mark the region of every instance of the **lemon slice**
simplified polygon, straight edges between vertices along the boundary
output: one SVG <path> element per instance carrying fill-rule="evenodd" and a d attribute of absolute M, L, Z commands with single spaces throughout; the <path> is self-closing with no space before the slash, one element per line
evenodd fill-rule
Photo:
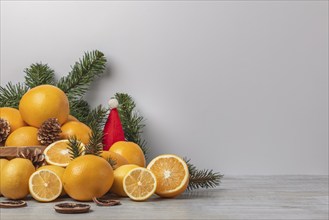
<path fill-rule="evenodd" d="M 142 201 L 146 200 L 154 194 L 157 185 L 156 178 L 152 172 L 145 168 L 139 167 L 131 170 L 127 173 L 123 180 L 123 188 L 126 194 L 133 200 L 138 201 Z"/>
<path fill-rule="evenodd" d="M 188 185 L 189 179 L 189 174 L 188 167 L 184 160 L 178 156 L 170 154 L 162 155 L 155 158 L 151 161 L 147 167 L 156 177 L 158 186 L 157 184 L 156 194 L 162 197 L 174 197 L 179 195 L 185 191 Z"/>
<path fill-rule="evenodd" d="M 48 164 L 64 167 L 68 166 L 68 165 L 71 160 L 69 146 L 69 142 L 66 138 L 65 140 L 60 140 L 53 143 L 48 146 L 44 151 L 45 159 Z M 84 144 L 81 143 L 80 147 L 83 148 L 82 152 L 83 151 L 84 152 Z"/>
<path fill-rule="evenodd" d="M 48 170 L 40 170 L 35 172 L 34 172 L 29 179 L 29 190 L 32 197 L 38 201 L 43 202 L 49 202 L 54 200 L 59 197 L 62 191 L 62 183 L 59 176 L 52 171 Z"/>

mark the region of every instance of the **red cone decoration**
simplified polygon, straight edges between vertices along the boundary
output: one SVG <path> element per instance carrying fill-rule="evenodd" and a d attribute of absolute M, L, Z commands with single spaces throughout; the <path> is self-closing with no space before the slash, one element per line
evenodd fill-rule
<path fill-rule="evenodd" d="M 109 150 L 112 145 L 116 142 L 121 141 L 125 141 L 124 132 L 122 126 L 117 108 L 118 106 L 118 101 L 115 99 L 110 99 L 109 103 L 110 107 L 110 113 L 109 115 L 103 131 L 104 136 L 103 139 L 103 150 Z"/>

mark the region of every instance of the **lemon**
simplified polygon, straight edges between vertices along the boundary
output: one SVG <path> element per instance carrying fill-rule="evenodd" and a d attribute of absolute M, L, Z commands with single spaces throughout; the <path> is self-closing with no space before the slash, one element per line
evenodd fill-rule
<path fill-rule="evenodd" d="M 39 170 L 35 172 L 34 172 L 29 179 L 29 190 L 33 198 L 41 202 L 49 202 L 54 200 L 58 197 L 59 197 L 62 191 L 62 183 L 59 176 L 54 172 L 49 170 Z"/>
<path fill-rule="evenodd" d="M 118 168 L 115 170 L 114 171 L 114 181 L 112 186 L 110 190 L 112 192 L 120 196 L 127 196 L 127 195 L 124 190 L 123 185 L 123 180 L 126 174 L 131 170 L 135 168 L 140 167 L 134 164 L 126 164 L 128 165 L 123 165 Z"/>
<path fill-rule="evenodd" d="M 50 118 L 57 118 L 60 124 L 62 124 L 67 121 L 69 113 L 69 102 L 67 97 L 63 91 L 56 87 L 51 85 L 41 85 L 33 88 L 24 94 L 20 101 L 19 106 L 19 110 L 24 121 L 30 125 L 38 128 L 46 120 Z"/>
<path fill-rule="evenodd" d="M 157 185 L 157 181 L 155 175 L 149 170 L 145 168 L 139 167 L 133 169 L 127 173 L 123 180 L 123 187 L 125 192 L 132 200 L 139 201 L 144 201 L 146 200 L 153 195 L 156 189 Z"/>
<path fill-rule="evenodd" d="M 65 168 L 53 165 L 46 165 L 44 166 L 43 166 L 37 169 L 37 171 L 42 170 L 48 170 L 53 172 L 58 175 L 58 176 L 61 180 L 62 181 L 63 176 L 65 169 Z M 62 186 L 61 196 L 66 195 L 64 188 Z"/>
<path fill-rule="evenodd" d="M 26 197 L 29 193 L 29 188 L 28 184 L 29 178 L 35 170 L 34 166 L 30 160 L 21 158 L 16 158 L 9 161 L 3 168 L 1 172 L 1 179 L 0 177 L 1 185 L 1 192 L 6 198 L 11 199 L 22 199 Z"/>

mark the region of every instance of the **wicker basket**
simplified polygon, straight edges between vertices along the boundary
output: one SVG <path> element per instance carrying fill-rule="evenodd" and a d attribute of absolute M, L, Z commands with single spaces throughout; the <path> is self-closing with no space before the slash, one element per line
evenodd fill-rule
<path fill-rule="evenodd" d="M 22 150 L 25 150 L 27 148 L 33 150 L 36 148 L 38 148 L 43 152 L 46 147 L 47 146 L 30 146 L 16 147 L 12 146 L 14 147 L 0 147 L 0 158 L 5 158 L 10 159 L 18 157 L 18 156 Z"/>

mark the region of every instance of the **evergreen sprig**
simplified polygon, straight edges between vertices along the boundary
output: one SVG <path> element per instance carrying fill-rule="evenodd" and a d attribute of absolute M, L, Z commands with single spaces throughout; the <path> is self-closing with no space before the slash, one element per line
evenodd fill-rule
<path fill-rule="evenodd" d="M 145 126 L 144 122 L 144 118 L 135 110 L 136 105 L 134 101 L 131 96 L 125 93 L 116 93 L 115 96 L 119 103 L 118 110 L 126 139 L 139 145 L 141 148 L 146 158 L 149 151 L 149 148 L 145 145 L 147 145 L 146 141 L 142 138 L 142 130 Z"/>
<path fill-rule="evenodd" d="M 90 106 L 87 101 L 86 101 L 82 99 L 76 99 L 74 100 L 70 100 L 70 114 L 77 118 L 80 121 L 85 123 L 87 118 L 90 113 Z"/>
<path fill-rule="evenodd" d="M 22 83 L 12 84 L 10 81 L 5 87 L 1 87 L 0 85 L 0 107 L 10 107 L 18 109 L 19 103 L 23 95 L 27 92 L 29 88 L 23 84 Z"/>
<path fill-rule="evenodd" d="M 83 155 L 84 151 L 82 147 L 81 148 L 81 143 L 77 138 L 76 136 L 70 136 L 68 139 L 69 143 L 68 144 L 69 147 L 68 148 L 71 159 L 74 159 L 78 157 Z"/>
<path fill-rule="evenodd" d="M 87 116 L 83 118 L 81 118 L 81 122 L 82 122 L 88 125 L 93 131 L 94 132 L 100 132 L 99 130 L 103 128 L 107 117 L 108 111 L 108 109 L 103 107 L 104 106 L 100 105 L 95 108 L 91 110 Z"/>
<path fill-rule="evenodd" d="M 110 157 L 106 158 L 106 159 L 109 164 L 110 164 L 113 169 L 114 169 L 114 168 L 117 164 L 117 163 L 116 159 L 111 158 L 113 157 Z"/>
<path fill-rule="evenodd" d="M 90 154 L 98 156 L 100 156 L 102 152 L 103 148 L 103 144 L 102 142 L 103 138 L 103 134 L 101 130 L 99 129 L 95 130 L 94 129 L 90 136 L 89 143 L 84 147 L 86 148 L 85 152 L 86 154 Z"/>
<path fill-rule="evenodd" d="M 185 162 L 187 163 L 190 175 L 189 184 L 187 189 L 189 190 L 193 190 L 201 188 L 214 188 L 220 185 L 223 175 L 218 172 L 213 172 L 213 170 L 204 169 L 202 170 L 198 170 L 195 165 L 192 164 L 189 159 L 184 158 Z"/>
<path fill-rule="evenodd" d="M 83 58 L 76 62 L 71 71 L 67 76 L 61 78 L 57 84 L 57 86 L 65 92 L 70 100 L 74 99 L 78 99 L 82 97 L 88 90 L 90 85 L 95 78 L 99 76 L 103 73 L 105 69 L 106 59 L 103 53 L 97 50 L 90 52 L 86 52 L 83 57 Z"/>
<path fill-rule="evenodd" d="M 54 70 L 51 69 L 47 64 L 37 63 L 36 64 L 32 64 L 30 67 L 25 69 L 24 72 L 26 73 L 25 78 L 25 83 L 29 88 L 33 88 L 40 85 L 45 84 L 55 85 L 55 79 Z"/>

